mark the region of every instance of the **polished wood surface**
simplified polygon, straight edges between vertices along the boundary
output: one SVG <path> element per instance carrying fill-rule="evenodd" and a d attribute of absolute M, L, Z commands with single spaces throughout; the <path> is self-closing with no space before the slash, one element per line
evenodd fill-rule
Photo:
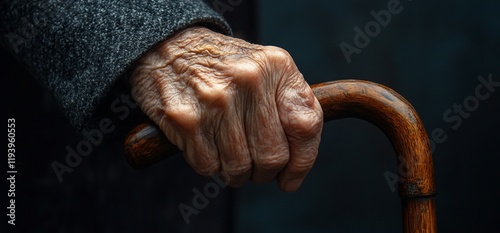
<path fill-rule="evenodd" d="M 435 205 L 435 189 L 433 164 L 428 136 L 420 119 L 413 107 L 401 96 L 390 88 L 371 82 L 359 80 L 341 80 L 313 85 L 312 88 L 323 109 L 325 121 L 343 118 L 358 118 L 371 122 L 383 131 L 391 141 L 396 154 L 399 180 L 398 184 L 400 196 L 402 200 L 403 218 L 403 229 L 405 233 L 423 232 L 430 233 L 437 232 Z M 147 166 L 176 153 L 178 149 L 168 141 L 161 131 L 151 122 L 146 122 L 136 127 L 127 137 L 125 144 L 126 158 L 133 167 L 142 168 Z"/>

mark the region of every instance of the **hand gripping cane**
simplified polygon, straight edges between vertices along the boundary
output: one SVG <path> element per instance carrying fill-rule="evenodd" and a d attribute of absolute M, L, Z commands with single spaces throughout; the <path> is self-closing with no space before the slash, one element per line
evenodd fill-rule
<path fill-rule="evenodd" d="M 412 106 L 400 95 L 389 88 L 372 82 L 357 80 L 341 80 L 313 85 L 312 88 L 323 109 L 325 122 L 336 119 L 353 117 L 365 120 L 372 123 L 382 130 L 390 140 L 397 156 L 402 156 L 398 161 L 398 167 L 407 169 L 399 169 L 399 176 L 398 187 L 402 203 L 403 231 L 407 233 L 414 233 L 418 232 L 433 233 L 437 231 L 435 207 L 435 187 L 433 165 L 428 137 L 421 120 Z M 169 142 L 159 128 L 151 122 L 147 122 L 138 126 L 130 132 L 125 141 L 125 150 L 127 159 L 132 166 L 138 168 L 145 167 L 179 151 L 176 146 Z"/>

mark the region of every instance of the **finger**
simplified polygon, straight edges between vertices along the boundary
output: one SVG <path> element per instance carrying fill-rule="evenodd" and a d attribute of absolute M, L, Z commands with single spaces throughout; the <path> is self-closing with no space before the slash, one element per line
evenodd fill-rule
<path fill-rule="evenodd" d="M 184 156 L 187 163 L 199 174 L 205 176 L 210 176 L 215 175 L 220 172 L 221 168 L 221 163 L 220 163 L 218 150 L 213 140 L 208 139 L 206 136 L 201 133 L 188 139 L 186 144 L 186 148 L 184 151 Z"/>
<path fill-rule="evenodd" d="M 281 125 L 275 101 L 274 92 L 267 92 L 259 93 L 259 90 L 254 92 L 254 102 L 249 107 L 246 117 L 246 129 L 247 139 L 254 164 L 252 175 L 252 181 L 257 184 L 268 183 L 275 179 L 280 171 L 285 167 L 289 159 L 289 148 L 286 136 Z"/>
<path fill-rule="evenodd" d="M 239 101 L 240 110 L 243 114 L 244 130 L 246 137 L 249 152 L 253 162 L 252 181 L 255 183 L 268 183 L 275 179 L 278 173 L 285 167 L 289 157 L 288 144 L 286 136 L 281 125 L 275 101 L 276 85 L 269 76 L 269 73 L 264 72 L 263 67 L 252 60 L 242 59 L 230 63 L 238 70 L 237 75 L 233 81 L 243 87 L 238 93 L 245 93 L 236 101 Z"/>
<path fill-rule="evenodd" d="M 188 164 L 200 175 L 209 176 L 219 173 L 221 169 L 220 156 L 215 140 L 214 122 L 219 122 L 220 115 L 217 115 L 217 110 L 227 104 L 225 96 L 219 92 L 214 92 L 206 80 L 200 77 L 204 77 L 203 68 L 196 64 L 191 64 L 188 69 L 187 74 L 181 74 L 181 79 L 187 88 L 182 89 L 182 94 L 178 95 L 168 96 L 163 106 L 176 106 L 167 109 L 165 115 L 168 120 L 168 125 L 173 129 L 168 131 L 167 138 L 170 136 L 174 139 L 173 143 L 177 145 L 184 152 L 184 156 Z M 169 83 L 165 85 L 175 85 L 175 83 Z M 199 78 L 190 77 L 194 75 Z M 177 140 L 179 144 L 176 144 Z"/>
<path fill-rule="evenodd" d="M 234 107 L 226 111 L 226 115 L 221 122 L 216 133 L 215 139 L 215 143 L 218 149 L 221 163 L 221 174 L 224 178 L 226 183 L 233 187 L 237 187 L 241 186 L 251 179 L 252 161 L 248 148 L 246 136 L 245 137 L 242 121 L 241 111 L 237 111 Z"/>
<path fill-rule="evenodd" d="M 301 185 L 305 177 L 313 165 L 317 155 L 319 146 L 323 120 L 321 107 L 308 85 L 300 76 L 295 83 L 288 85 L 295 87 L 284 89 L 280 94 L 278 106 L 281 123 L 289 141 L 290 158 L 288 164 L 279 175 L 278 180 L 278 184 L 281 190 L 288 192 L 296 191 Z"/>
<path fill-rule="evenodd" d="M 183 152 L 186 162 L 199 174 L 205 176 L 210 176 L 220 172 L 220 164 L 218 151 L 213 139 L 213 132 L 207 128 L 200 128 L 201 116 L 198 112 L 196 107 L 186 107 L 186 105 L 177 105 L 176 109 L 169 109 L 165 111 L 165 117 L 163 117 L 159 125 L 169 140 L 179 148 Z"/>

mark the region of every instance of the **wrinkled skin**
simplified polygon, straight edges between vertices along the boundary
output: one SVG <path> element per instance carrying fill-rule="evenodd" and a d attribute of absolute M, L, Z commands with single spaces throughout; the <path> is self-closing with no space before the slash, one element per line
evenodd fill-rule
<path fill-rule="evenodd" d="M 289 192 L 297 190 L 316 159 L 323 122 L 321 108 L 312 91 L 297 68 L 289 54 L 284 50 L 276 47 L 251 44 L 242 40 L 226 36 L 201 27 L 192 27 L 175 34 L 141 57 L 131 76 L 132 94 L 142 110 L 160 127 L 170 141 L 183 151 L 186 161 L 197 173 L 207 176 L 223 172 L 229 184 L 235 187 L 240 186 L 250 180 L 256 183 L 267 183 L 276 179 L 281 190 Z"/>

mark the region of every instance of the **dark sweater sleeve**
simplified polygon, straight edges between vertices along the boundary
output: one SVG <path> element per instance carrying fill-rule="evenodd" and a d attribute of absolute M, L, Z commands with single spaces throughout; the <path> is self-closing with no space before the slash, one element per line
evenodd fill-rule
<path fill-rule="evenodd" d="M 37 80 L 52 93 L 73 125 L 78 129 L 83 128 L 106 95 L 113 86 L 124 74 L 130 64 L 150 48 L 178 30 L 193 25 L 203 25 L 219 32 L 230 34 L 230 28 L 224 20 L 201 0 L 124 0 L 120 1 L 98 0 L 18 0 L 14 1 L 2 1 L 0 12 L 1 43 L 10 49 L 20 61 L 27 65 Z"/>

